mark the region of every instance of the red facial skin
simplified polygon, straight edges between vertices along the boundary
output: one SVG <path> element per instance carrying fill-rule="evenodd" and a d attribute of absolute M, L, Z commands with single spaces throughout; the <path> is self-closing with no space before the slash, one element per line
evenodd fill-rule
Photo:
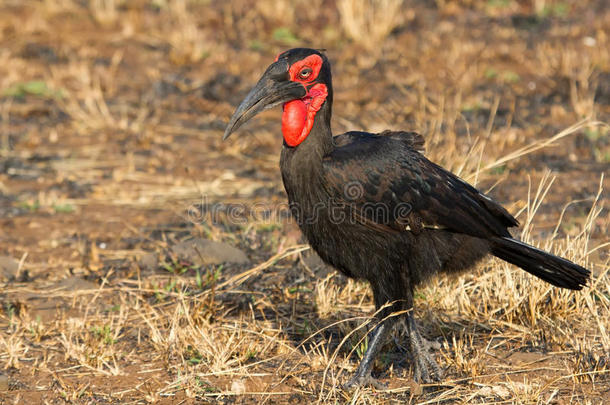
<path fill-rule="evenodd" d="M 299 145 L 309 134 L 313 125 L 315 115 L 319 110 L 324 102 L 328 94 L 327 87 L 321 83 L 317 83 L 310 87 L 311 83 L 318 77 L 323 61 L 319 55 L 310 55 L 302 60 L 298 61 L 291 66 L 289 70 L 290 80 L 302 83 L 308 90 L 307 94 L 303 98 L 291 101 L 284 104 L 282 119 L 282 131 L 285 142 L 288 146 L 294 147 Z"/>

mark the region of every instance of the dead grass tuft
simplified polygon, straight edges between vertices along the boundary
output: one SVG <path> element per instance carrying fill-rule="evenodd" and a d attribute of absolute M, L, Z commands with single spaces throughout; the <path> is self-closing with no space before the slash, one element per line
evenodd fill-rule
<path fill-rule="evenodd" d="M 369 51 L 379 48 L 391 31 L 402 22 L 402 18 L 403 0 L 382 0 L 378 1 L 360 0 L 340 0 L 337 5 L 340 15 L 341 25 L 347 36 L 364 47 Z"/>

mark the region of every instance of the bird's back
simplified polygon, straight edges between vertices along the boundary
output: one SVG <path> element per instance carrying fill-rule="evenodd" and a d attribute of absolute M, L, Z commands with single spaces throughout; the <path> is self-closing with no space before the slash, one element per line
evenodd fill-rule
<path fill-rule="evenodd" d="M 424 142 L 420 135 L 410 132 L 394 132 L 386 131 L 379 134 L 370 134 L 363 132 L 350 132 L 335 137 L 336 148 L 323 159 L 325 181 L 334 198 L 349 199 L 351 204 L 384 204 L 391 212 L 389 225 L 404 231 L 406 225 L 414 231 L 421 227 L 441 228 L 476 237 L 510 236 L 506 228 L 519 225 L 516 219 L 499 204 L 455 175 L 430 161 L 422 153 Z M 348 185 L 361 187 L 352 196 L 346 193 Z M 369 218 L 379 223 L 385 221 Z"/>

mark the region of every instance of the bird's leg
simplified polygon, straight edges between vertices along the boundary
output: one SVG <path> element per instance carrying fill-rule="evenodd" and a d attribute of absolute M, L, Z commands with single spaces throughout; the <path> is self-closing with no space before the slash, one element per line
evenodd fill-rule
<path fill-rule="evenodd" d="M 371 385 L 381 389 L 381 384 L 371 377 L 371 373 L 374 361 L 382 347 L 386 337 L 392 328 L 394 322 L 391 318 L 385 320 L 375 327 L 373 331 L 369 334 L 370 337 L 368 347 L 353 377 L 347 382 L 346 387 Z"/>
<path fill-rule="evenodd" d="M 442 372 L 433 357 L 428 350 L 428 343 L 420 334 L 417 327 L 413 312 L 413 309 L 407 313 L 406 321 L 406 325 L 409 336 L 410 353 L 411 353 L 414 371 L 414 380 L 423 383 L 430 383 L 438 381 L 442 378 Z"/>
<path fill-rule="evenodd" d="M 410 279 L 406 278 L 404 281 L 406 285 L 406 294 L 404 304 L 407 309 L 405 316 L 407 330 L 409 337 L 408 338 L 414 373 L 414 381 L 421 383 L 429 383 L 439 381 L 442 377 L 442 373 L 433 356 L 430 354 L 428 342 L 420 335 L 415 319 L 413 294 L 414 290 Z"/>

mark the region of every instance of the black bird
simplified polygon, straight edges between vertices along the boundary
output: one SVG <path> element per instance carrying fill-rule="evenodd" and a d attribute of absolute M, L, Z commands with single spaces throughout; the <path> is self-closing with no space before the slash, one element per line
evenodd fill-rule
<path fill-rule="evenodd" d="M 583 267 L 514 239 L 506 228 L 518 226 L 517 220 L 496 202 L 450 172 L 430 161 L 422 153 L 424 139 L 415 132 L 387 131 L 377 134 L 353 131 L 332 137 L 330 122 L 333 96 L 330 63 L 324 54 L 314 49 L 296 48 L 279 54 L 234 113 L 224 133 L 224 139 L 259 112 L 283 103 L 282 130 L 284 140 L 280 162 L 281 173 L 293 214 L 309 243 L 322 259 L 349 277 L 368 280 L 372 288 L 379 323 L 371 333 L 368 348 L 349 385 L 375 384 L 371 374 L 372 365 L 394 323 L 401 318 L 405 320 L 416 381 L 429 382 L 442 379 L 441 372 L 418 331 L 413 314 L 413 289 L 438 273 L 456 273 L 467 269 L 490 253 L 558 287 L 579 290 L 586 285 L 591 273 Z"/>

